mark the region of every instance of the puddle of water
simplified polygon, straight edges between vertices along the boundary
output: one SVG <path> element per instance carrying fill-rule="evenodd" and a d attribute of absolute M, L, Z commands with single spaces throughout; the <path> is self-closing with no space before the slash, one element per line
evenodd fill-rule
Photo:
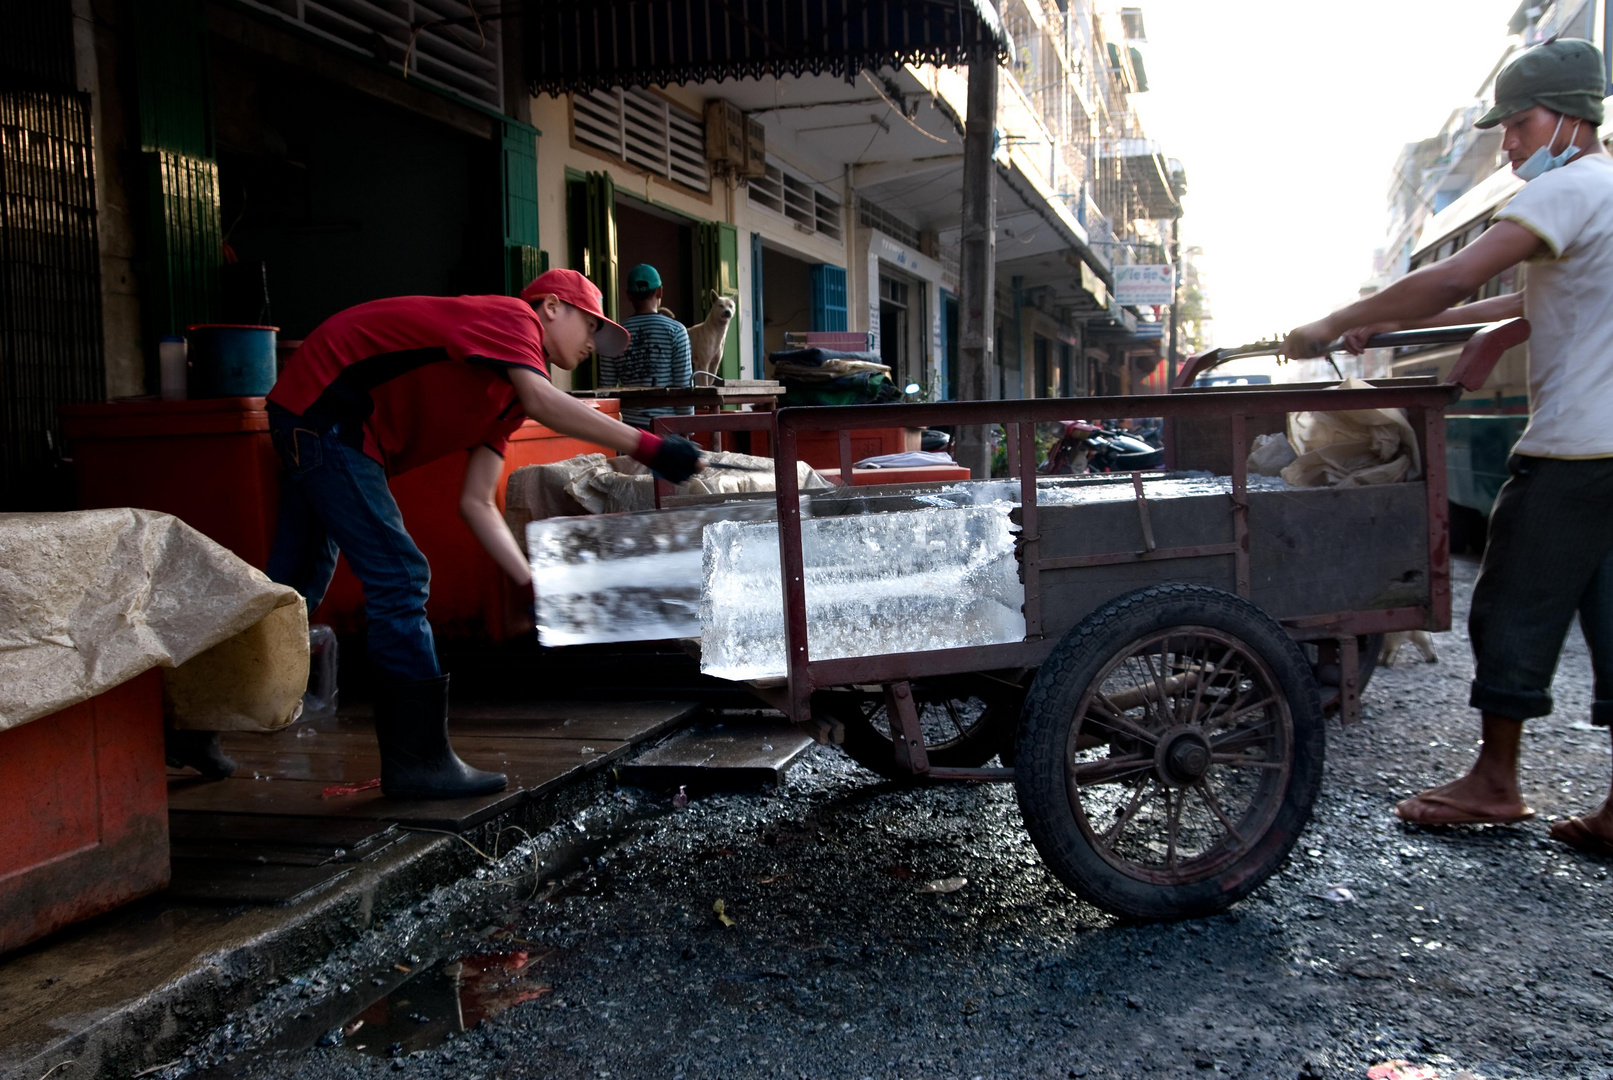
<path fill-rule="evenodd" d="M 347 1047 L 361 1052 L 385 1056 L 427 1049 L 440 1045 L 449 1036 L 474 1028 L 481 1020 L 490 1019 L 519 1004 L 537 999 L 553 991 L 551 986 L 538 979 L 537 963 L 548 953 L 515 952 L 510 954 L 474 956 L 438 965 L 411 978 L 351 1018 L 342 1028 Z"/>
<path fill-rule="evenodd" d="M 315 1045 L 340 1044 L 366 1054 L 388 1056 L 428 1049 L 515 1006 L 551 993 L 553 987 L 538 978 L 540 962 L 553 950 L 478 955 L 409 969 L 399 965 L 366 973 L 291 1017 L 274 1037 L 247 1054 L 192 1074 L 193 1080 L 225 1080 L 239 1075 L 251 1065 L 296 1055 Z"/>

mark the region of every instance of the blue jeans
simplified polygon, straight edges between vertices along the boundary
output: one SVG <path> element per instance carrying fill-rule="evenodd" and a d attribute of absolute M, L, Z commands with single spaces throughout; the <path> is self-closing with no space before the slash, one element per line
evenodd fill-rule
<path fill-rule="evenodd" d="M 271 435 L 282 466 L 278 529 L 266 572 L 273 581 L 295 588 L 304 598 L 311 614 L 329 586 L 340 549 L 363 586 L 371 663 L 383 673 L 402 680 L 425 680 L 441 675 L 425 607 L 429 592 L 429 565 L 405 529 L 397 503 L 389 489 L 383 466 L 343 439 L 345 420 L 321 431 L 285 410 L 270 406 Z"/>

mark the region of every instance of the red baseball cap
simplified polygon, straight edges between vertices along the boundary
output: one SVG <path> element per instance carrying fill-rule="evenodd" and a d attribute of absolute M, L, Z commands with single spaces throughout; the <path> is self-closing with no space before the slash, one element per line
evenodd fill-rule
<path fill-rule="evenodd" d="M 589 279 L 573 269 L 555 268 L 547 271 L 537 277 L 521 291 L 520 297 L 531 304 L 550 295 L 599 319 L 599 326 L 595 333 L 595 348 L 602 356 L 617 357 L 625 352 L 630 342 L 631 336 L 628 330 L 606 317 L 602 307 L 602 292 Z"/>

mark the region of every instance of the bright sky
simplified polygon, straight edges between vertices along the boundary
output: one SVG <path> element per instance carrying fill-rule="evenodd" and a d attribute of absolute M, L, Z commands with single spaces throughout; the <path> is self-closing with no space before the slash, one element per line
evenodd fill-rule
<path fill-rule="evenodd" d="M 1181 242 L 1205 248 L 1200 264 L 1212 313 L 1213 344 L 1228 346 L 1260 339 L 1314 319 L 1356 298 L 1385 232 L 1393 163 L 1403 144 L 1435 135 L 1453 109 L 1467 104 L 1506 46 L 1506 24 L 1518 0 L 1360 0 L 1334 5 L 1295 0 L 1139 0 L 1149 37 L 1144 53 L 1150 91 L 1134 98 L 1147 134 L 1187 167 L 1188 186 Z"/>

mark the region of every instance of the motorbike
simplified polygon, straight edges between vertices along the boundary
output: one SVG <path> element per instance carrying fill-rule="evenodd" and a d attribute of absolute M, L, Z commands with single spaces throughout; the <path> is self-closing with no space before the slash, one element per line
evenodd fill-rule
<path fill-rule="evenodd" d="M 1151 444 L 1144 433 L 1136 434 L 1124 431 L 1113 425 L 1094 424 L 1083 421 L 1065 421 L 1063 433 L 1039 471 L 1044 474 L 1110 473 L 1157 469 L 1162 467 L 1164 452 L 1161 446 Z"/>

